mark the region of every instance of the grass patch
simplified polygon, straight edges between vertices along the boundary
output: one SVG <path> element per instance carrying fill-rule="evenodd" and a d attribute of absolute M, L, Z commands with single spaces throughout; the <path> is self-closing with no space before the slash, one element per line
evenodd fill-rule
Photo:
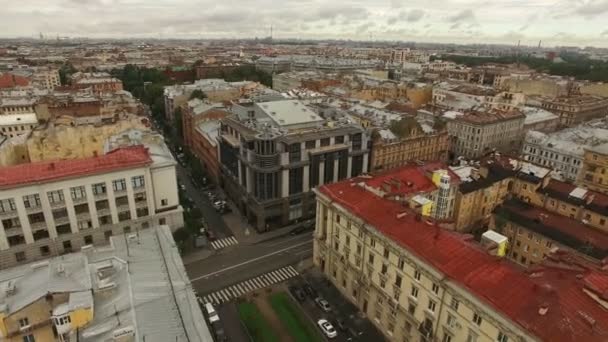
<path fill-rule="evenodd" d="M 247 302 L 238 304 L 238 311 L 240 318 L 246 327 L 254 342 L 279 342 L 279 340 L 272 330 L 268 322 L 265 320 L 255 304 Z"/>
<path fill-rule="evenodd" d="M 303 314 L 300 309 L 296 307 L 294 303 L 285 292 L 280 292 L 270 296 L 269 300 L 272 307 L 295 342 L 319 342 L 323 341 L 317 330 Z"/>

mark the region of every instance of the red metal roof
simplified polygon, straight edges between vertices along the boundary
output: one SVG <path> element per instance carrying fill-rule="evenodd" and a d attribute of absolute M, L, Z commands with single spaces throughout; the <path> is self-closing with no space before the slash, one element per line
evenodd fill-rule
<path fill-rule="evenodd" d="M 3 73 L 5 74 L 0 74 L 0 88 L 10 88 L 18 86 L 26 86 L 29 84 L 29 80 L 26 78 L 22 76 L 15 75 L 8 73 Z"/>
<path fill-rule="evenodd" d="M 0 168 L 0 188 L 8 188 L 30 183 L 40 183 L 59 180 L 67 178 L 78 177 L 137 167 L 151 164 L 152 161 L 148 151 L 143 145 L 119 148 L 104 155 L 88 158 L 65 160 L 48 161 L 24 164 Z"/>
<path fill-rule="evenodd" d="M 517 323 L 524 329 L 546 341 L 558 342 L 565 341 L 608 341 L 608 312 L 583 291 L 582 276 L 593 274 L 607 274 L 599 268 L 565 267 L 561 264 L 543 266 L 533 275 L 529 275 L 508 260 L 498 258 L 487 253 L 477 245 L 468 241 L 465 236 L 443 230 L 435 225 L 416 219 L 416 215 L 408 209 L 396 202 L 381 198 L 355 184 L 365 179 L 359 178 L 322 186 L 318 190 L 344 208 L 373 226 L 385 235 L 444 274 L 447 279 L 465 288 L 474 295 Z M 541 313 L 544 306 L 548 309 L 545 313 Z"/>
<path fill-rule="evenodd" d="M 437 188 L 436 187 L 429 177 L 431 176 L 427 176 L 422 168 L 416 165 L 408 165 L 393 169 L 376 174 L 373 178 L 361 179 L 368 186 L 382 190 L 385 192 L 396 195 L 404 195 L 421 193 L 433 191 Z"/>

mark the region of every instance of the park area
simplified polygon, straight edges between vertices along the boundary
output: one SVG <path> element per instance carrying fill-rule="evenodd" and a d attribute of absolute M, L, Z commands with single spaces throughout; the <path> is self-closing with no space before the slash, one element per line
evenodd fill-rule
<path fill-rule="evenodd" d="M 274 292 L 269 291 L 248 297 L 238 304 L 238 311 L 241 320 L 245 326 L 251 338 L 255 342 L 319 342 L 324 341 L 319 332 L 311 321 L 306 317 L 304 313 L 286 292 L 280 291 Z"/>

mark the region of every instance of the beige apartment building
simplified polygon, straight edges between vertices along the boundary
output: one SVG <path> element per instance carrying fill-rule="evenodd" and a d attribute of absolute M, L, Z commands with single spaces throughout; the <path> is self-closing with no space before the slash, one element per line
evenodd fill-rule
<path fill-rule="evenodd" d="M 315 190 L 317 202 L 316 229 L 314 235 L 314 263 L 324 274 L 384 335 L 388 341 L 496 342 L 525 341 L 605 341 L 608 337 L 608 314 L 603 307 L 601 282 L 594 280 L 607 275 L 600 264 L 585 263 L 574 255 L 556 254 L 550 263 L 543 264 L 540 272 L 527 274 L 510 261 L 502 260 L 467 237 L 441 229 L 432 222 L 421 218 L 402 204 L 377 195 L 365 187 L 370 177 L 360 177 L 342 182 L 321 186 Z M 574 270 L 565 266 L 575 261 L 581 267 Z"/>
<path fill-rule="evenodd" d="M 608 143 L 589 147 L 585 149 L 582 170 L 580 176 L 579 183 L 588 189 L 608 194 Z"/>
<path fill-rule="evenodd" d="M 400 137 L 396 135 L 388 129 L 379 130 L 374 136 L 373 147 L 371 154 L 371 171 L 387 170 L 401 166 L 413 161 L 446 161 L 448 156 L 449 144 L 448 133 L 445 127 L 438 127 L 438 129 L 428 133 L 423 130 L 419 125 L 415 124 L 415 119 L 410 119 L 412 121 L 412 129 L 408 131 L 406 135 Z"/>
<path fill-rule="evenodd" d="M 562 126 L 571 127 L 595 118 L 605 117 L 608 113 L 608 98 L 598 96 L 586 95 L 574 95 L 570 96 L 560 96 L 553 98 L 542 98 L 540 101 L 540 107 L 560 116 L 560 123 Z"/>
<path fill-rule="evenodd" d="M 498 109 L 480 109 L 478 110 L 469 110 L 462 113 L 458 112 L 446 112 L 443 117 L 448 120 L 447 127 L 450 138 L 450 143 L 451 151 L 455 157 L 462 156 L 469 158 L 478 158 L 494 150 L 506 152 L 512 152 L 518 150 L 520 145 L 526 116 L 520 111 L 515 109 L 507 111 Z"/>
<path fill-rule="evenodd" d="M 526 267 L 541 264 L 549 255 L 558 250 L 566 250 L 579 253 L 584 256 L 598 261 L 608 257 L 608 234 L 591 227 L 580 220 L 564 216 L 533 205 L 528 204 L 517 199 L 511 199 L 502 204 L 494 213 L 495 224 L 494 229 L 508 238 L 508 257 L 515 262 Z"/>
<path fill-rule="evenodd" d="M 141 145 L 116 149 L 101 156 L 77 159 L 39 162 L 3 167 L 0 171 L 0 269 L 74 251 L 85 245 L 105 245 L 111 236 L 132 232 L 154 225 L 168 225 L 174 230 L 183 226 L 182 209 L 179 204 L 174 161 L 170 154 L 163 155 L 157 150 L 149 150 Z"/>

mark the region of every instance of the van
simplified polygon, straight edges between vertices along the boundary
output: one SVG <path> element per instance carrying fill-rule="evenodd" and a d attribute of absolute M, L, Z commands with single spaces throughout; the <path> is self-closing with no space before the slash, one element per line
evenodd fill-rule
<path fill-rule="evenodd" d="M 207 303 L 206 302 L 205 307 L 210 323 L 212 323 L 216 322 L 220 320 L 218 315 L 213 306 L 211 303 Z"/>

